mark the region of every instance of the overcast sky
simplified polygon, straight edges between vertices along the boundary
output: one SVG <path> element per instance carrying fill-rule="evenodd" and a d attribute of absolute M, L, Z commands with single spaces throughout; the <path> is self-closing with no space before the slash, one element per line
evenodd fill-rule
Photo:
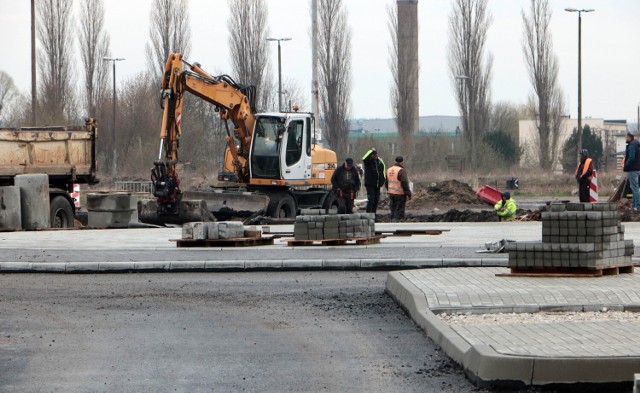
<path fill-rule="evenodd" d="M 635 120 L 640 97 L 640 0 L 552 0 L 553 13 L 551 25 L 554 49 L 559 58 L 560 70 L 559 79 L 572 118 L 577 117 L 578 14 L 565 12 L 564 8 L 594 8 L 596 12 L 583 14 L 582 35 L 583 117 Z M 390 79 L 388 47 L 389 43 L 387 7 L 395 2 L 388 0 L 345 0 L 352 36 L 352 116 L 356 118 L 391 118 L 389 98 Z M 447 0 L 419 0 L 420 115 L 458 115 L 447 65 L 448 18 L 451 12 L 451 2 Z M 488 36 L 487 48 L 494 56 L 492 87 L 492 102 L 505 101 L 522 104 L 532 91 L 522 54 L 522 8 L 529 8 L 530 0 L 488 0 L 493 20 Z M 311 77 L 310 22 L 310 0 L 268 0 L 270 36 L 275 37 L 292 37 L 282 45 L 282 78 L 291 78 L 309 94 Z M 151 0 L 104 0 L 106 11 L 106 28 L 111 38 L 112 55 L 127 58 L 117 65 L 118 84 L 146 68 L 145 47 L 147 43 Z M 190 0 L 190 16 L 192 28 L 192 50 L 188 60 L 200 62 L 204 69 L 214 73 L 231 73 L 228 51 L 227 21 L 229 14 L 226 0 Z M 20 90 L 30 91 L 30 2 L 26 0 L 0 0 L 0 46 L 4 53 L 0 68 L 11 76 Z M 273 74 L 277 79 L 277 46 L 272 42 L 270 51 Z M 80 58 L 74 58 L 76 70 L 81 70 Z"/>

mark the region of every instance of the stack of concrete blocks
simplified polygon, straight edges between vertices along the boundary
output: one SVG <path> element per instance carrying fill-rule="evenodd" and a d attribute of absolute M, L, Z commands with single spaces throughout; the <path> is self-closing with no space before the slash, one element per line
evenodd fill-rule
<path fill-rule="evenodd" d="M 620 220 L 616 204 L 610 203 L 569 203 L 550 205 L 547 212 L 542 212 L 542 242 L 516 242 L 507 244 L 506 249 L 509 253 L 508 267 L 519 269 L 602 268 L 631 265 L 631 258 L 634 252 L 633 240 L 624 240 L 624 226 L 620 224 Z"/>
<path fill-rule="evenodd" d="M 204 240 L 233 239 L 245 237 L 245 230 L 244 225 L 240 222 L 227 221 L 225 222 L 193 222 L 184 224 L 182 230 L 182 239 Z"/>
<path fill-rule="evenodd" d="M 88 226 L 92 228 L 127 228 L 130 222 L 138 222 L 137 211 L 137 197 L 128 192 L 95 192 L 87 194 Z"/>
<path fill-rule="evenodd" d="M 302 209 L 301 215 L 297 216 L 294 225 L 294 236 L 295 240 L 318 240 L 341 239 L 364 238 L 370 238 L 375 236 L 375 213 L 337 214 L 336 210 L 330 210 L 328 215 L 325 209 Z"/>

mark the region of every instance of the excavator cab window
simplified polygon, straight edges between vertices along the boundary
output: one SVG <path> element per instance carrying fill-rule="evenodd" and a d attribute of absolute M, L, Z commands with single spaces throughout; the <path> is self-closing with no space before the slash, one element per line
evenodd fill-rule
<path fill-rule="evenodd" d="M 251 168 L 252 176 L 256 178 L 269 178 L 280 179 L 280 169 L 279 160 L 280 152 L 284 130 L 283 119 L 278 117 L 262 116 L 264 117 L 258 117 L 255 126 L 251 159 Z"/>
<path fill-rule="evenodd" d="M 303 147 L 302 143 L 303 139 L 304 121 L 302 120 L 296 120 L 289 123 L 287 130 L 286 160 L 286 165 L 290 166 L 296 163 L 300 160 L 302 152 Z"/>

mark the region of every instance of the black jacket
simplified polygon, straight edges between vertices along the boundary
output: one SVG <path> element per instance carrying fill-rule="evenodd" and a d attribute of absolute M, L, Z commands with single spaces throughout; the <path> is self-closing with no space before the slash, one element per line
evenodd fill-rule
<path fill-rule="evenodd" d="M 344 164 L 338 167 L 334 172 L 331 179 L 332 188 L 335 192 L 339 189 L 346 192 L 351 191 L 358 192 L 360 188 L 361 184 L 357 168 L 353 165 L 350 170 L 346 169 Z"/>
<path fill-rule="evenodd" d="M 640 143 L 637 139 L 633 139 L 626 145 L 624 168 L 623 168 L 624 172 L 640 171 Z"/>
<path fill-rule="evenodd" d="M 385 184 L 386 174 L 386 169 L 383 161 L 379 156 L 376 160 L 372 156 L 372 151 L 370 150 L 363 156 L 364 170 L 364 183 L 365 187 L 376 187 L 380 188 Z"/>

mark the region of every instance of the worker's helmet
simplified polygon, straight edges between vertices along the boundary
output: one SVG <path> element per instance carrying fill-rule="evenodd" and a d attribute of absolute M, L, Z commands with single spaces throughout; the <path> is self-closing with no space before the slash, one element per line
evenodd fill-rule
<path fill-rule="evenodd" d="M 582 149 L 580 152 L 581 155 L 585 157 L 589 156 L 588 155 L 588 150 L 586 149 Z"/>
<path fill-rule="evenodd" d="M 511 195 L 510 196 L 510 192 L 506 191 L 504 192 L 502 192 L 501 196 L 505 198 L 506 199 L 510 199 Z"/>

